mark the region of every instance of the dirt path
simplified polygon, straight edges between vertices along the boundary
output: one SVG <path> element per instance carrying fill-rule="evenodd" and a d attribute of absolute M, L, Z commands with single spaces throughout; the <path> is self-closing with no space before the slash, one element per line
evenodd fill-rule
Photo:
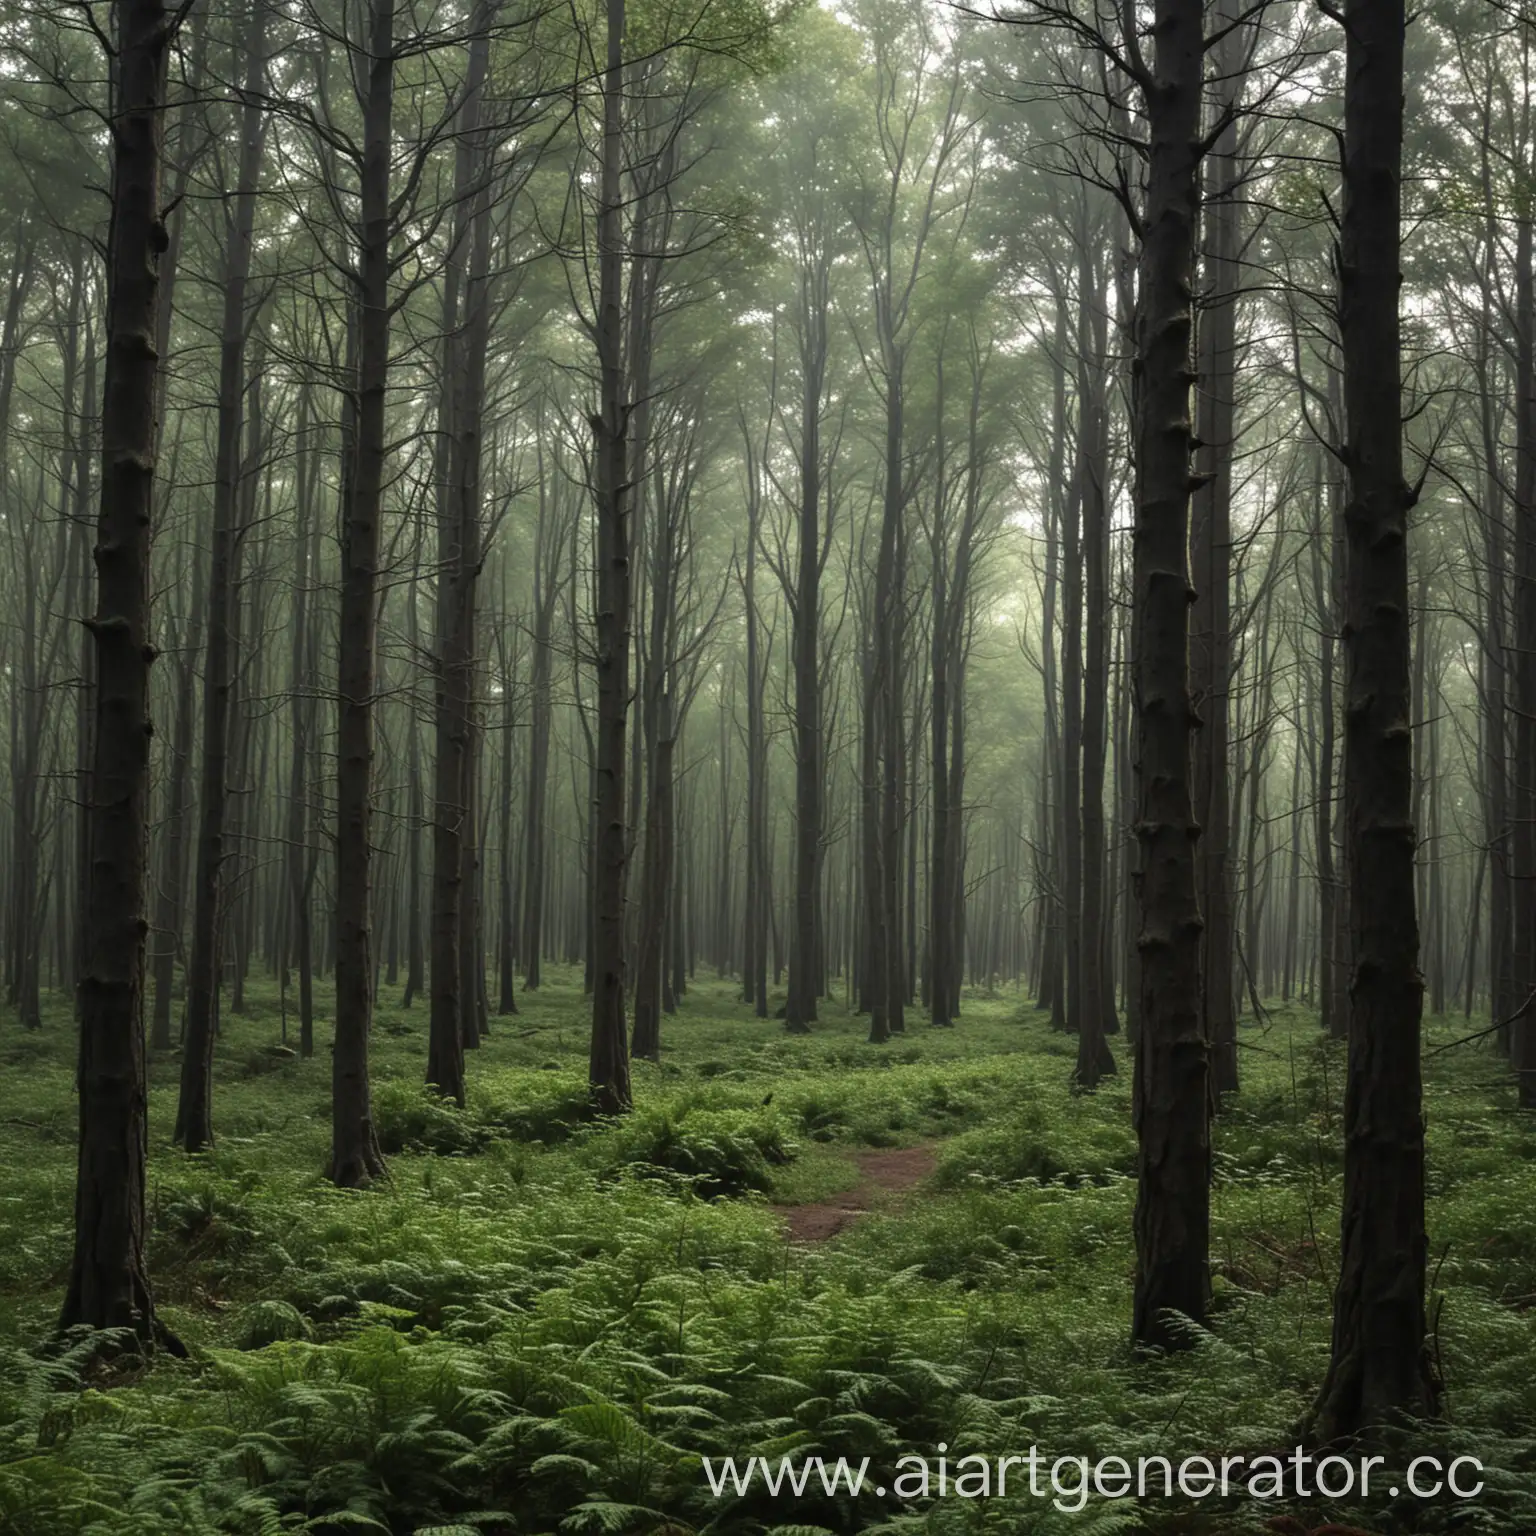
<path fill-rule="evenodd" d="M 781 1213 L 786 1220 L 788 1240 L 798 1243 L 823 1242 L 839 1234 L 870 1211 L 888 1204 L 891 1196 L 910 1191 L 932 1173 L 937 1163 L 934 1146 L 924 1144 L 900 1149 L 869 1149 L 856 1154 L 854 1161 L 861 1177 L 856 1185 L 827 1201 L 783 1207 Z"/>

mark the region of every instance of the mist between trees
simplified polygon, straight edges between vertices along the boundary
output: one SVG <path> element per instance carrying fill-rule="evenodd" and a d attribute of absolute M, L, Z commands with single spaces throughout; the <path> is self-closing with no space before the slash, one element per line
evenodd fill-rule
<path fill-rule="evenodd" d="M 373 1058 L 381 999 L 426 1020 L 413 1071 L 451 1111 L 475 1105 L 475 1053 L 538 1020 L 550 970 L 583 986 L 589 1113 L 620 1118 L 646 1105 L 632 1063 L 666 1063 L 690 993 L 729 982 L 754 1017 L 806 1037 L 856 1018 L 871 1053 L 930 1029 L 964 1031 L 974 1001 L 1008 995 L 1046 1015 L 1081 1103 L 1127 1076 L 1137 1153 L 1131 1342 L 1177 1354 L 1212 1316 L 1212 1150 L 1277 1010 L 1307 1009 L 1322 1040 L 1347 1040 L 1331 1361 L 1305 1426 L 1319 1442 L 1441 1412 L 1443 1379 L 1428 1315 L 1421 1013 L 1448 1016 L 1525 1110 L 1536 1095 L 1536 322 L 1531 205 L 1530 6 L 1364 0 L 1312 7 L 1281 0 L 1025 0 L 999 11 L 910 1 L 148 0 L 43 5 L 0 0 L 0 514 L 5 602 L 4 982 L 16 1027 L 78 1042 L 79 1162 L 63 1325 L 125 1330 L 141 1349 L 187 1347 L 157 1313 L 146 1256 L 149 1162 L 219 1147 L 221 1042 L 241 1017 L 275 1017 L 279 1050 L 330 1060 L 328 1181 L 346 1189 L 388 1181 Z M 173 1154 L 147 1120 L 154 1073 L 175 1102 Z"/>

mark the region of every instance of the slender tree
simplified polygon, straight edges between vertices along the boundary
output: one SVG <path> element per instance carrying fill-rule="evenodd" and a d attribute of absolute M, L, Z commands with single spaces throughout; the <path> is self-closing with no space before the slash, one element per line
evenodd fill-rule
<path fill-rule="evenodd" d="M 246 424 L 246 349 L 252 320 L 247 303 L 265 117 L 261 106 L 266 65 L 267 0 L 251 0 L 244 44 L 245 66 L 238 165 L 226 236 L 218 395 L 216 460 L 204 672 L 199 817 L 194 874 L 193 933 L 188 978 L 188 1000 L 175 1140 L 191 1153 L 212 1143 L 212 1059 L 217 1024 L 226 856 L 225 843 L 229 782 L 230 710 L 239 641 L 237 631 L 243 476 L 242 432 Z"/>
<path fill-rule="evenodd" d="M 1209 1294 L 1209 1195 L 1208 1052 L 1202 1020 L 1200 958 L 1202 926 L 1196 891 L 1196 826 L 1192 813 L 1190 770 L 1194 716 L 1188 682 L 1189 581 L 1187 545 L 1193 441 L 1190 402 L 1194 238 L 1198 212 L 1204 38 L 1201 0 L 1156 0 L 1151 65 L 1143 61 L 1132 22 L 1122 41 L 1141 88 L 1148 130 L 1146 195 L 1141 220 L 1134 334 L 1136 361 L 1132 664 L 1136 741 L 1140 1004 L 1133 1103 L 1139 1147 L 1133 1337 L 1138 1344 L 1176 1348 L 1192 1341 L 1177 1317 L 1203 1322 Z"/>
<path fill-rule="evenodd" d="M 364 1186 L 385 1171 L 372 1116 L 369 1053 L 374 997 L 372 800 L 375 741 L 377 614 L 384 472 L 387 449 L 386 395 L 389 369 L 390 327 L 392 113 L 394 98 L 396 0 L 372 0 L 367 45 L 354 47 L 363 116 L 354 312 L 357 335 L 356 397 L 341 539 L 341 603 L 338 654 L 339 703 L 336 841 L 336 1023 L 333 1053 L 333 1132 L 329 1176 L 340 1187 Z"/>
<path fill-rule="evenodd" d="M 148 805 L 150 790 L 150 568 L 153 524 L 158 354 L 155 346 L 160 257 L 167 245 L 162 196 L 164 109 L 176 18 L 161 0 L 117 0 L 114 9 L 116 51 L 112 108 L 112 213 L 107 248 L 106 356 L 103 385 L 100 508 L 95 551 L 96 605 L 88 627 L 96 659 L 93 714 L 83 827 L 89 854 L 82 862 L 78 1085 L 79 1129 L 73 1251 L 60 1325 L 127 1329 L 143 1348 L 160 1341 L 181 1348 L 158 1321 L 144 1260 L 147 1095 L 144 1017 Z"/>
<path fill-rule="evenodd" d="M 1438 1408 L 1439 1391 L 1427 1340 L 1424 1146 L 1420 1054 L 1422 996 L 1415 906 L 1408 541 L 1408 515 L 1415 498 L 1403 473 L 1399 299 L 1405 0 L 1346 0 L 1342 16 L 1346 52 L 1342 208 L 1338 270 L 1346 435 L 1343 456 L 1350 483 L 1345 514 L 1345 808 L 1353 965 L 1349 993 L 1349 1059 L 1345 1101 L 1342 1245 L 1329 1368 L 1317 1409 L 1317 1430 L 1324 1440 L 1356 1434 L 1403 1413 L 1421 1418 Z"/>
<path fill-rule="evenodd" d="M 627 395 L 624 357 L 622 188 L 625 0 L 605 0 L 604 57 L 601 80 L 601 132 L 597 218 L 598 297 L 593 333 L 599 369 L 599 406 L 592 416 L 594 493 L 597 524 L 595 632 L 597 711 L 593 815 L 593 1004 L 589 1081 L 595 1107 L 608 1115 L 629 1109 L 631 1097 L 625 1006 L 624 892 L 628 846 L 625 785 L 630 646 L 631 581 L 629 516 L 632 497 L 630 450 L 631 404 Z"/>
<path fill-rule="evenodd" d="M 1198 867 L 1199 902 L 1204 923 L 1202 1004 L 1214 1091 L 1219 1094 L 1238 1088 L 1232 959 L 1234 948 L 1231 874 L 1229 864 L 1229 748 L 1231 525 L 1235 412 L 1234 397 L 1238 263 L 1238 209 L 1237 112 L 1244 42 L 1229 0 L 1221 0 L 1214 17 L 1221 34 L 1213 50 L 1213 151 L 1205 161 L 1202 293 L 1198 340 L 1200 386 L 1197 419 L 1199 483 L 1192 504 L 1191 557 L 1196 595 L 1192 616 L 1191 691 L 1202 722 L 1196 737 L 1194 806 L 1201 833 Z"/>
<path fill-rule="evenodd" d="M 480 132 L 481 100 L 489 64 L 491 5 L 480 0 L 468 52 L 468 70 L 457 130 L 453 242 L 444 276 L 442 373 L 437 444 L 439 461 L 436 680 L 431 951 L 431 1012 L 427 1082 L 462 1105 L 465 1097 L 464 1047 L 477 1039 L 481 970 L 475 920 L 474 753 L 475 595 L 482 558 L 480 519 L 481 436 L 489 321 L 490 217 L 488 175 Z"/>

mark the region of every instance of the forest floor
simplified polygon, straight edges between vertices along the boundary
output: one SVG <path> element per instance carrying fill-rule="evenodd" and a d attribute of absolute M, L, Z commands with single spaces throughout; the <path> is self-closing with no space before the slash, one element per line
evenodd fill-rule
<path fill-rule="evenodd" d="M 933 1031 L 914 1008 L 905 1035 L 871 1047 L 862 1021 L 832 1002 L 808 1037 L 752 1016 L 728 982 L 700 979 L 664 1027 L 662 1064 L 635 1064 L 635 1113 L 618 1122 L 593 1121 L 585 1108 L 586 1011 L 577 977 L 559 971 L 470 1057 L 468 1109 L 445 1108 L 421 1090 L 428 1013 L 385 986 L 375 1031 L 376 1116 L 392 1174 L 374 1191 L 344 1194 L 326 1185 L 330 1024 L 321 1020 L 314 1060 L 291 1057 L 276 987 L 257 985 L 217 1047 L 214 1150 L 190 1159 L 171 1148 L 177 1060 L 152 1061 L 148 1259 L 162 1313 L 192 1354 L 128 1372 L 45 1347 L 68 1266 L 74 1165 L 73 1034 L 62 999 L 39 1033 L 0 1021 L 0 1526 L 3 1536 L 167 1536 L 384 1531 L 403 1536 L 883 1532 L 1234 1536 L 1341 1521 L 1368 1532 L 1536 1534 L 1536 1121 L 1517 1113 L 1505 1068 L 1486 1044 L 1453 1045 L 1482 1021 L 1431 1019 L 1426 1070 L 1434 1350 L 1447 1385 L 1448 1425 L 1415 1429 L 1389 1454 L 1475 1455 L 1487 1468 L 1476 1500 L 1120 1499 L 1035 1496 L 1025 1481 L 992 1498 L 876 1495 L 900 1457 L 1039 1452 L 1043 1460 L 1288 1450 L 1326 1367 L 1339 1194 L 1342 1054 L 1302 1006 L 1280 1006 L 1242 1028 L 1244 1086 L 1216 1123 L 1212 1226 L 1215 1296 L 1210 1325 L 1178 1359 L 1134 1360 L 1129 1350 L 1134 1150 L 1127 1069 L 1093 1095 L 1070 1089 L 1073 1047 L 1019 992 L 967 995 L 958 1027 Z M 864 1489 L 711 1491 L 701 1465 L 727 1455 L 870 1458 Z"/>
<path fill-rule="evenodd" d="M 889 1208 L 891 1196 L 911 1191 L 932 1175 L 938 1163 L 934 1145 L 926 1143 L 893 1150 L 869 1150 L 856 1153 L 853 1158 L 859 1181 L 836 1197 L 826 1200 L 782 1206 L 789 1238 L 796 1242 L 820 1242 L 832 1238 L 873 1209 Z"/>

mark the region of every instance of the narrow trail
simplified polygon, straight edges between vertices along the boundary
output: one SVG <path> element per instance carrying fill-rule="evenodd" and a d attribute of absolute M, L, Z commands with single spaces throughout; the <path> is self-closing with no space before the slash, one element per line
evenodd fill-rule
<path fill-rule="evenodd" d="M 936 1150 L 931 1143 L 897 1149 L 870 1149 L 857 1153 L 853 1160 L 861 1176 L 855 1185 L 826 1201 L 786 1206 L 779 1209 L 786 1222 L 788 1240 L 797 1243 L 816 1243 L 832 1239 L 872 1210 L 888 1207 L 893 1196 L 909 1192 L 932 1174 L 937 1163 Z"/>

